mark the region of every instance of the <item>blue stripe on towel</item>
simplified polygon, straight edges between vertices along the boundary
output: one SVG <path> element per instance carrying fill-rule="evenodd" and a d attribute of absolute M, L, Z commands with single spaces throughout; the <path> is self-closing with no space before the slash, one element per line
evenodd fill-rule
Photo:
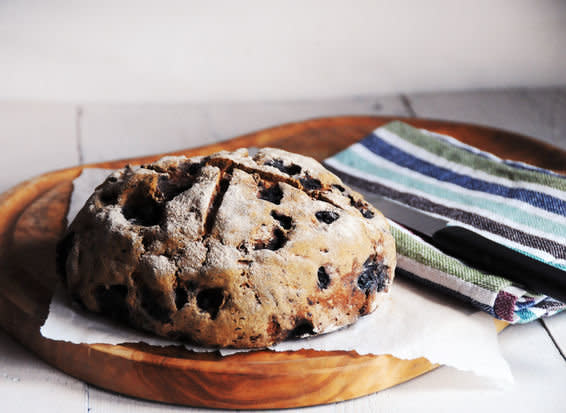
<path fill-rule="evenodd" d="M 371 134 L 360 142 L 361 144 L 372 152 L 383 158 L 393 162 L 398 165 L 444 182 L 448 182 L 470 190 L 479 191 L 511 199 L 515 199 L 556 214 L 566 216 L 566 201 L 551 196 L 543 193 L 522 188 L 511 188 L 503 185 L 492 183 L 466 175 L 460 174 L 445 168 L 433 164 L 416 157 L 388 143 L 375 134 Z"/>

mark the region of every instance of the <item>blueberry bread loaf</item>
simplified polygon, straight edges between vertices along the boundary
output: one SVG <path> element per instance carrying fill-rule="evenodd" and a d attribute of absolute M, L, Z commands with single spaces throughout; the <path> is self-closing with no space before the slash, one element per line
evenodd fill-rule
<path fill-rule="evenodd" d="M 127 167 L 112 174 L 98 187 L 74 220 L 58 248 L 58 267 L 72 296 L 90 310 L 103 313 L 150 332 L 204 346 L 246 348 L 269 346 L 285 339 L 326 333 L 350 324 L 374 310 L 389 290 L 394 276 L 395 260 L 394 241 L 383 216 L 314 159 L 267 147 L 251 158 L 245 149 L 192 158 L 166 157 L 152 164 L 134 168 Z"/>

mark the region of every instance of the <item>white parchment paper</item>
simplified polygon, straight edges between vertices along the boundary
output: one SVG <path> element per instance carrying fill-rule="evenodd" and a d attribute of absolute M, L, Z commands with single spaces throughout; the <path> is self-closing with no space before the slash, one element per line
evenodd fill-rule
<path fill-rule="evenodd" d="M 397 278 L 393 284 L 390 296 L 376 312 L 364 317 L 351 326 L 326 335 L 305 339 L 283 342 L 270 349 L 277 351 L 306 349 L 325 350 L 353 350 L 360 354 L 390 354 L 401 359 L 412 359 L 423 357 L 434 363 L 447 365 L 482 376 L 499 386 L 505 386 L 513 382 L 511 370 L 499 351 L 497 335 L 492 318 L 483 312 L 471 312 L 468 307 L 435 292 L 429 291 L 407 281 Z M 156 346 L 177 345 L 181 344 L 119 325 L 100 316 L 82 310 L 70 302 L 61 286 L 53 297 L 47 319 L 41 330 L 42 335 L 49 339 L 88 344 L 102 343 L 111 344 L 142 342 Z M 75 180 L 68 217 L 70 223 L 95 188 L 111 171 L 98 169 L 85 169 L 82 175 Z M 193 351 L 213 351 L 207 348 L 184 346 Z M 228 355 L 240 350 L 221 350 L 222 355 Z"/>

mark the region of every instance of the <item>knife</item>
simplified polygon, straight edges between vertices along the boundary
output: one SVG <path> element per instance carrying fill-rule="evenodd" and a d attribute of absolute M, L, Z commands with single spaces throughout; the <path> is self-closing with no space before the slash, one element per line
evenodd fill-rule
<path fill-rule="evenodd" d="M 566 272 L 543 262 L 495 242 L 474 231 L 442 218 L 435 217 L 405 205 L 399 202 L 365 191 L 354 188 L 365 196 L 367 201 L 371 203 L 388 218 L 409 229 L 425 236 L 428 241 L 439 249 L 465 262 L 475 268 L 504 277 L 523 285 L 533 292 L 539 292 L 566 303 Z"/>

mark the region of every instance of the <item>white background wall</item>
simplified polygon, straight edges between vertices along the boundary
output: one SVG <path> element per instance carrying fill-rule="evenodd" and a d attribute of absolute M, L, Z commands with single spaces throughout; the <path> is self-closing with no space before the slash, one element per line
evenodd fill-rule
<path fill-rule="evenodd" d="M 30 1 L 0 0 L 0 100 L 31 99 L 73 101 L 212 101 L 297 99 L 439 90 L 522 86 L 566 85 L 566 0 L 485 0 L 309 1 Z"/>

